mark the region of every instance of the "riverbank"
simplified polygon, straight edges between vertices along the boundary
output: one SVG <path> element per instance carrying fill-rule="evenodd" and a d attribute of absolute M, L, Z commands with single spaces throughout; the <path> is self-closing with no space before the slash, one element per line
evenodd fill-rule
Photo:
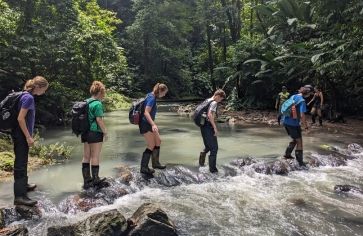
<path fill-rule="evenodd" d="M 242 125 L 245 124 L 264 124 L 268 126 L 279 126 L 277 120 L 277 111 L 255 110 L 231 111 L 227 110 L 224 106 L 218 106 L 218 117 L 217 121 L 220 123 L 227 123 L 231 125 L 238 124 Z M 309 123 L 310 131 L 308 132 L 320 132 L 325 130 L 330 132 L 337 133 L 342 133 L 350 135 L 355 135 L 360 136 L 363 132 L 363 120 L 358 117 L 345 117 L 336 121 L 332 122 L 323 119 L 323 125 L 322 127 L 317 124 L 312 124 L 310 115 L 307 115 L 308 125 Z M 196 104 L 189 104 L 187 105 L 181 105 L 174 110 L 181 116 L 186 116 L 191 117 L 196 107 Z"/>
<path fill-rule="evenodd" d="M 70 156 L 72 149 L 72 147 L 59 143 L 47 145 L 42 144 L 40 138 L 37 134 L 35 137 L 36 142 L 34 146 L 29 150 L 28 171 L 34 170 L 43 166 L 53 164 L 67 160 Z M 9 136 L 1 133 L 0 138 L 0 182 L 8 181 L 12 179 L 13 173 L 13 169 L 15 157 L 13 150 L 13 145 L 11 140 Z"/>

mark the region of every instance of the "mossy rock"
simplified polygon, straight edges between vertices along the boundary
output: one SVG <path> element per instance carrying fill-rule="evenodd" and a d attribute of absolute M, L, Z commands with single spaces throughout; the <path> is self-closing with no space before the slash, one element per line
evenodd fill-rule
<path fill-rule="evenodd" d="M 14 154 L 10 152 L 0 152 L 0 170 L 1 170 L 9 172 L 13 171 L 14 160 L 15 158 Z"/>

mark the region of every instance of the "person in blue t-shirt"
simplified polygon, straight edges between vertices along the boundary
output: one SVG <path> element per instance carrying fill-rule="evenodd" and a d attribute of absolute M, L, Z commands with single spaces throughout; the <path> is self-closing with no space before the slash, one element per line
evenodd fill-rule
<path fill-rule="evenodd" d="M 139 126 L 140 133 L 144 136 L 147 146 L 142 156 L 140 172 L 144 174 L 151 175 L 154 173 L 154 170 L 149 168 L 148 165 L 151 155 L 152 157 L 152 167 L 154 168 L 163 169 L 167 167 L 160 164 L 159 160 L 161 140 L 159 133 L 159 130 L 155 122 L 155 119 L 157 111 L 157 107 L 156 98 L 161 98 L 165 96 L 168 91 L 168 87 L 164 84 L 158 82 L 154 87 L 152 92 L 148 93 L 144 102 L 144 110 L 142 118 L 140 121 Z"/>
<path fill-rule="evenodd" d="M 301 122 L 303 125 L 305 130 L 308 130 L 308 127 L 305 115 L 306 110 L 306 103 L 304 98 L 309 97 L 313 90 L 308 86 L 304 86 L 299 89 L 299 93 L 293 96 L 296 105 L 296 109 L 297 117 L 295 118 L 288 116 L 283 116 L 283 123 L 288 135 L 292 138 L 292 140 L 286 149 L 284 157 L 288 159 L 294 159 L 291 155 L 292 152 L 295 148 L 295 156 L 300 166 L 306 166 L 303 160 L 303 147 L 301 127 Z"/>
<path fill-rule="evenodd" d="M 35 117 L 35 105 L 34 96 L 44 95 L 49 85 L 47 80 L 41 76 L 37 76 L 25 82 L 24 91 L 18 103 L 18 107 L 19 113 L 17 119 L 18 123 L 12 130 L 11 136 L 13 141 L 15 157 L 14 164 L 14 205 L 20 205 L 33 206 L 37 204 L 37 201 L 29 198 L 26 192 L 34 190 L 37 186 L 34 184 L 29 184 L 28 181 L 27 169 L 28 161 L 29 148 L 34 145 L 34 141 L 33 137 L 34 133 Z"/>

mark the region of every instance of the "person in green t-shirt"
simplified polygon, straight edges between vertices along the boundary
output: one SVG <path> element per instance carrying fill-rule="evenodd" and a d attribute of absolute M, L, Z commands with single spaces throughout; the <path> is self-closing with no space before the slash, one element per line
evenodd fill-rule
<path fill-rule="evenodd" d="M 105 178 L 99 178 L 99 165 L 100 155 L 102 147 L 102 143 L 107 140 L 107 132 L 106 127 L 103 120 L 104 114 L 103 106 L 102 101 L 104 99 L 106 92 L 105 86 L 99 81 L 94 81 L 91 86 L 90 90 L 91 98 L 87 99 L 88 104 L 89 108 L 88 113 L 88 117 L 90 126 L 90 130 L 86 133 L 81 135 L 81 140 L 84 145 L 84 153 L 82 163 L 82 173 L 84 181 L 83 189 L 87 189 L 91 187 L 101 187 L 105 185 Z M 90 163 L 91 165 L 91 172 L 90 169 Z M 92 178 L 90 177 L 92 172 Z"/>
<path fill-rule="evenodd" d="M 278 111 L 278 116 L 277 118 L 279 126 L 280 124 L 282 115 L 281 114 L 281 107 L 284 102 L 288 99 L 290 95 L 288 91 L 287 90 L 286 86 L 282 86 L 282 90 L 278 95 L 276 100 L 275 109 L 279 110 Z"/>

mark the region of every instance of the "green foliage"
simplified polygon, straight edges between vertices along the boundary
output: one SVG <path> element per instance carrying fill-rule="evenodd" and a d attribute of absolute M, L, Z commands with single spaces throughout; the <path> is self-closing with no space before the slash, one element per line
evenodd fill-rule
<path fill-rule="evenodd" d="M 36 135 L 34 139 L 35 139 L 35 145 L 29 149 L 29 156 L 41 158 L 45 164 L 50 164 L 58 161 L 62 161 L 68 159 L 70 157 L 73 147 L 65 145 L 60 143 L 48 144 L 49 145 L 42 144 L 41 139 L 39 135 Z"/>
<path fill-rule="evenodd" d="M 131 99 L 125 96 L 113 91 L 108 91 L 104 101 L 105 105 L 105 110 L 107 111 L 111 111 L 123 109 L 129 109 L 132 101 L 131 100 Z"/>
<path fill-rule="evenodd" d="M 0 151 L 0 170 L 10 172 L 13 170 L 14 162 L 14 158 L 15 160 L 14 154 L 11 152 L 6 152 L 2 151 L 1 153 Z"/>

